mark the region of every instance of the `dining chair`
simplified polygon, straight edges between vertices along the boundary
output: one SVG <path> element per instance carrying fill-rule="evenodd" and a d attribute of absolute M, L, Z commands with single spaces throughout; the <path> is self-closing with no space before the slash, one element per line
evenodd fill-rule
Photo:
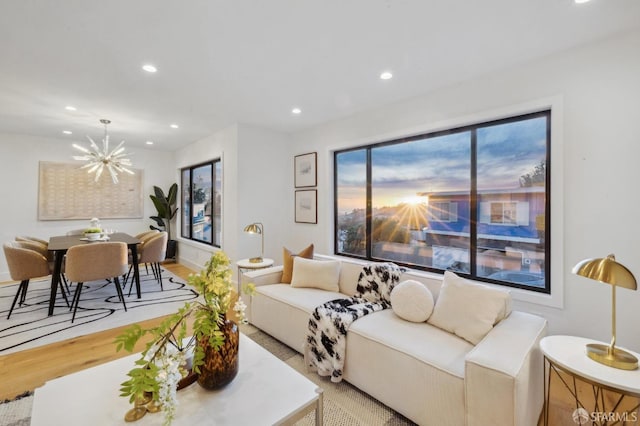
<path fill-rule="evenodd" d="M 154 235 L 159 233 L 159 230 L 155 229 L 156 230 L 150 230 L 139 233 L 134 236 L 140 241 L 137 246 L 138 253 L 140 252 L 142 244 Z M 123 288 L 125 286 L 131 271 L 131 268 L 129 268 L 129 271 L 126 276 L 123 276 Z M 145 262 L 145 269 L 147 274 L 149 273 L 148 266 Z M 129 250 L 129 254 L 131 257 L 131 250 Z M 131 261 L 128 263 L 132 263 Z"/>
<path fill-rule="evenodd" d="M 49 263 L 50 270 L 53 271 L 54 267 L 53 263 L 54 261 L 54 252 L 48 250 L 48 242 L 34 237 L 24 236 L 15 236 L 15 241 L 28 244 L 24 248 L 29 248 L 38 252 L 44 255 Z M 64 285 L 64 289 L 65 289 L 68 295 L 70 292 L 67 280 L 64 274 L 64 258 L 60 275 L 61 281 Z"/>
<path fill-rule="evenodd" d="M 164 231 L 152 235 L 140 245 L 138 253 L 138 263 L 150 264 L 155 279 L 159 282 L 163 291 L 162 270 L 160 266 L 161 261 L 165 260 L 166 254 L 166 249 L 168 238 L 168 233 Z M 127 275 L 127 279 L 131 272 L 133 263 L 133 259 L 130 259 L 131 266 Z M 133 281 L 128 293 L 130 295 L 133 285 Z"/>
<path fill-rule="evenodd" d="M 157 230 L 149 230 L 139 233 L 136 236 L 135 234 L 135 238 L 142 240 L 160 232 L 160 231 L 156 229 Z"/>
<path fill-rule="evenodd" d="M 14 238 L 17 241 L 33 241 L 37 242 L 46 246 L 48 246 L 48 241 L 36 237 L 28 236 L 18 236 Z"/>
<path fill-rule="evenodd" d="M 48 262 L 52 262 L 53 260 L 48 250 L 48 243 L 44 243 L 24 237 L 19 236 L 14 238 L 16 242 L 18 242 L 21 247 L 29 249 L 36 251 L 41 254 L 46 258 Z"/>
<path fill-rule="evenodd" d="M 3 244 L 3 248 L 11 279 L 16 281 L 20 281 L 20 283 L 7 317 L 9 319 L 15 306 L 19 299 L 19 306 L 22 306 L 25 300 L 29 283 L 32 278 L 44 277 L 50 274 L 50 269 L 46 257 L 37 251 L 29 248 L 29 244 L 24 244 L 24 242 L 11 242 Z"/>
<path fill-rule="evenodd" d="M 72 323 L 74 322 L 79 303 L 82 290 L 84 283 L 91 281 L 102 279 L 113 279 L 119 297 L 126 312 L 127 309 L 122 289 L 120 285 L 119 277 L 127 272 L 127 244 L 122 242 L 105 242 L 82 245 L 78 245 L 70 247 L 67 252 L 66 263 L 66 275 L 69 281 L 77 283 L 77 285 L 70 310 L 73 309 Z"/>

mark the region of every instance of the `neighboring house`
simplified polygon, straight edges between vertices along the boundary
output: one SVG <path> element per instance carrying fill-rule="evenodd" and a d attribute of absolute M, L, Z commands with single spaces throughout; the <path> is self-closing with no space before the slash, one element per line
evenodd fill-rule
<path fill-rule="evenodd" d="M 543 275 L 545 226 L 544 222 L 545 202 L 545 188 L 541 186 L 534 186 L 510 189 L 484 190 L 478 191 L 478 218 L 477 223 L 478 275 L 503 281 L 518 282 L 541 287 L 544 283 Z M 418 194 L 429 198 L 427 211 L 428 225 L 422 231 L 425 245 L 433 249 L 433 266 L 437 268 L 459 270 L 464 272 L 468 261 L 470 214 L 469 192 L 461 191 L 431 192 Z"/>
<path fill-rule="evenodd" d="M 544 243 L 544 225 L 545 187 L 534 186 L 522 188 L 478 191 L 479 202 L 478 227 L 479 246 L 487 249 L 504 250 L 509 246 L 517 246 L 521 243 L 538 245 Z M 469 193 L 464 191 L 453 191 L 451 192 L 440 192 L 420 193 L 419 195 L 429 197 L 427 216 L 429 224 L 423 229 L 426 245 L 457 245 L 448 243 L 462 238 L 467 239 L 469 234 L 470 212 Z"/>

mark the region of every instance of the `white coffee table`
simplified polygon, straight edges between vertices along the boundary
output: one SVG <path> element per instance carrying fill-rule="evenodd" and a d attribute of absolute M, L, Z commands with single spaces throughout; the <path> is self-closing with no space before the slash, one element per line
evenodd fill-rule
<path fill-rule="evenodd" d="M 220 391 L 206 391 L 196 383 L 178 392 L 179 404 L 173 426 L 205 424 L 226 425 L 260 425 L 291 424 L 315 410 L 316 424 L 321 426 L 323 407 L 322 389 L 241 333 L 239 356 L 239 372 L 235 379 Z M 131 407 L 127 398 L 119 397 L 119 387 L 127 378 L 126 374 L 140 356 L 136 354 L 50 381 L 35 391 L 31 422 L 31 426 L 68 425 L 160 425 L 163 421 L 163 412 L 149 414 L 134 423 L 126 423 L 123 416 Z"/>

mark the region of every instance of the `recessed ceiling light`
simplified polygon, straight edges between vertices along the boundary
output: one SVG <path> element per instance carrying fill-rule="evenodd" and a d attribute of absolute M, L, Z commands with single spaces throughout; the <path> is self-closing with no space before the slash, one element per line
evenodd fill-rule
<path fill-rule="evenodd" d="M 178 129 L 180 127 L 176 124 L 170 124 L 170 127 L 174 129 Z"/>
<path fill-rule="evenodd" d="M 152 145 L 155 143 L 152 141 L 146 141 L 146 144 L 148 145 Z"/>
<path fill-rule="evenodd" d="M 380 74 L 380 79 L 384 80 L 388 80 L 392 78 L 393 76 L 391 72 L 385 71 Z"/>
<path fill-rule="evenodd" d="M 574 0 L 575 3 L 578 4 L 586 3 L 590 1 L 591 0 Z"/>
<path fill-rule="evenodd" d="M 143 65 L 142 69 L 150 73 L 154 73 L 157 72 L 157 68 L 153 65 L 149 64 L 144 64 L 146 65 Z"/>
<path fill-rule="evenodd" d="M 76 111 L 77 109 L 76 107 L 69 105 L 65 107 L 66 110 L 71 111 Z"/>
<path fill-rule="evenodd" d="M 302 112 L 300 108 L 294 107 L 296 108 L 293 108 L 291 112 L 293 113 L 291 114 L 295 114 L 297 115 L 302 113 L 300 112 Z"/>
<path fill-rule="evenodd" d="M 63 130 L 62 134 L 63 133 L 67 135 L 71 135 L 72 133 L 72 131 L 67 130 Z"/>

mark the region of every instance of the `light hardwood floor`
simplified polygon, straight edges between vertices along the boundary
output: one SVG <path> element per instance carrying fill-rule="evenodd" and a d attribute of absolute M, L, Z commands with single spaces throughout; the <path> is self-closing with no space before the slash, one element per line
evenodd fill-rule
<path fill-rule="evenodd" d="M 127 327 L 125 326 L 44 346 L 7 355 L 0 356 L 0 401 L 13 398 L 27 391 L 31 391 L 43 385 L 46 381 L 128 355 L 126 351 L 116 352 L 113 340 Z M 554 425 L 574 424 L 571 418 L 575 405 L 574 399 L 554 373 L 552 379 L 549 424 Z M 168 263 L 163 265 L 167 270 L 184 279 L 193 271 L 179 264 Z M 578 383 L 580 398 L 589 398 L 592 391 L 588 384 Z M 165 316 L 140 323 L 144 329 L 158 324 Z M 137 349 L 142 350 L 146 341 L 140 341 Z M 628 405 L 638 404 L 638 400 L 631 400 Z M 616 395 L 607 395 L 612 402 Z"/>
<path fill-rule="evenodd" d="M 0 401 L 13 398 L 27 391 L 31 391 L 43 385 L 46 381 L 129 355 L 125 350 L 116 353 L 113 341 L 127 326 L 117 328 L 35 348 L 18 352 L 0 357 Z M 163 265 L 167 270 L 184 279 L 193 271 L 179 264 L 168 263 Z M 152 327 L 162 321 L 165 316 L 139 323 L 144 328 Z M 143 339 L 137 345 L 137 350 L 142 350 L 147 341 Z"/>

